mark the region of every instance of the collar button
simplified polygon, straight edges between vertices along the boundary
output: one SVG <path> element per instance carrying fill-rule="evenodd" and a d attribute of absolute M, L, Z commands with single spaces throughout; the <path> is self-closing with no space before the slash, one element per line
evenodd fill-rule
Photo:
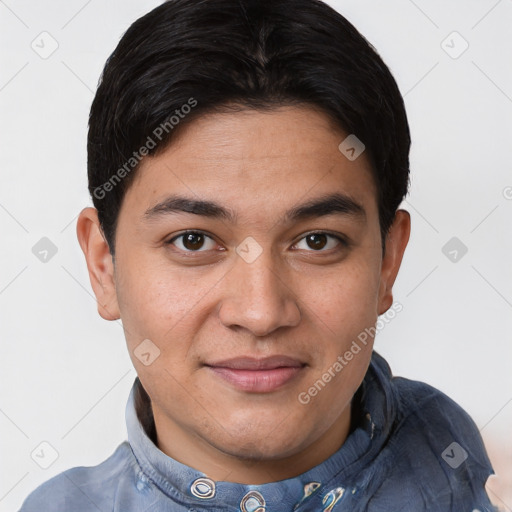
<path fill-rule="evenodd" d="M 240 508 L 241 512 L 265 512 L 265 501 L 263 497 L 259 492 L 255 491 L 250 491 L 243 497 L 240 503 Z"/>
<path fill-rule="evenodd" d="M 215 487 L 215 483 L 211 479 L 205 478 L 197 478 L 192 484 L 190 490 L 193 495 L 199 498 L 204 499 L 208 499 L 214 497 L 216 492 Z"/>

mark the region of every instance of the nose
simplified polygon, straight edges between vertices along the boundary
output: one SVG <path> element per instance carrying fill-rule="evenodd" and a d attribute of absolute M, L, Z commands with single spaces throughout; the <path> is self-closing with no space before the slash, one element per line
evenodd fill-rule
<path fill-rule="evenodd" d="M 280 275 L 273 264 L 270 257 L 265 257 L 263 253 L 255 262 L 248 263 L 239 257 L 234 267 L 225 277 L 223 298 L 219 310 L 219 316 L 222 323 L 227 327 L 239 327 L 247 329 L 255 336 L 263 337 L 282 327 L 292 327 L 298 325 L 301 319 L 301 314 L 297 299 L 284 275 Z"/>

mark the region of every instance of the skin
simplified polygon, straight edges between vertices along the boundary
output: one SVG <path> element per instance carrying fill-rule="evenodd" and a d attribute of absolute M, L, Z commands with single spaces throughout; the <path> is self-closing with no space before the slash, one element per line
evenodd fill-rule
<path fill-rule="evenodd" d="M 294 477 L 321 463 L 341 447 L 349 432 L 351 399 L 364 377 L 370 361 L 373 339 L 307 404 L 300 403 L 298 395 L 308 390 L 346 352 L 361 331 L 370 326 L 393 304 L 392 288 L 409 238 L 410 218 L 408 211 L 398 210 L 386 240 L 386 253 L 382 254 L 375 186 L 365 153 L 351 162 L 337 148 L 346 135 L 322 113 L 308 106 L 282 107 L 269 112 L 253 111 L 205 115 L 190 123 L 163 152 L 143 160 L 123 202 L 117 223 L 115 264 L 99 226 L 96 209 L 85 208 L 78 219 L 77 233 L 87 264 L 100 315 L 107 320 L 122 319 L 131 360 L 152 402 L 159 448 L 168 455 L 214 479 L 250 484 L 258 484 Z M 299 359 L 305 365 L 293 379 L 270 393 L 249 392 L 233 387 L 204 364 L 238 356 L 264 357 L 279 354 Z M 285 211 L 333 192 L 347 194 L 365 208 L 365 218 L 335 213 L 287 222 Z M 187 213 L 168 213 L 146 219 L 145 212 L 172 194 L 213 201 L 237 214 L 233 221 Z M 136 347 L 147 338 L 160 349 L 160 356 L 146 367 L 134 354 Z M 255 239 L 263 251 L 256 260 L 248 264 L 235 250 L 249 236 Z M 166 244 L 185 230 L 200 230 L 209 234 L 199 252 L 190 251 L 200 245 L 185 245 L 183 237 Z M 329 236 L 314 238 L 322 247 L 308 244 L 306 235 L 311 232 L 331 232 L 350 241 L 347 247 Z"/>

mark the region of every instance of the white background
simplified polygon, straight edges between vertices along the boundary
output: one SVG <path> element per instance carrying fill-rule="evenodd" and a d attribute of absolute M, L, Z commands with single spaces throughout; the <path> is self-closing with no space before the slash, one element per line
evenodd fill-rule
<path fill-rule="evenodd" d="M 128 25 L 160 2 L 125 0 L 54 0 L 50 2 L 0 0 L 0 103 L 1 107 L 0 266 L 0 511 L 16 511 L 27 494 L 42 482 L 69 467 L 100 464 L 126 437 L 124 410 L 129 390 L 136 375 L 128 355 L 120 323 L 106 323 L 97 314 L 85 264 L 75 236 L 76 215 L 90 203 L 86 183 L 86 141 L 88 112 L 102 67 Z M 483 434 L 499 476 L 492 484 L 492 497 L 505 510 L 512 511 L 512 165 L 511 161 L 512 111 L 512 0 L 387 0 L 341 0 L 329 2 L 352 22 L 377 49 L 391 69 L 405 98 L 413 140 L 411 156 L 412 190 L 404 206 L 412 215 L 412 235 L 395 288 L 395 300 L 403 304 L 403 311 L 378 335 L 377 349 L 387 358 L 396 374 L 428 382 L 451 396 L 471 414 Z M 29 455 L 45 440 L 60 454 L 48 469 L 42 469 Z M 59 250 L 47 263 L 40 262 L 31 249 L 42 237 L 48 237 Z M 468 253 L 453 263 L 441 250 L 455 236 L 468 248 Z M 50 48 L 48 36 L 37 36 L 46 30 L 60 46 L 45 60 L 31 48 L 31 42 Z M 455 31 L 470 45 L 459 58 L 454 58 L 465 44 Z"/>

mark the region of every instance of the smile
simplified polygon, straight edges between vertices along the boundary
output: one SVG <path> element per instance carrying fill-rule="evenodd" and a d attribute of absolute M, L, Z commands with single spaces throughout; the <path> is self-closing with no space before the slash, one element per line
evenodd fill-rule
<path fill-rule="evenodd" d="M 268 393 L 279 389 L 296 377 L 305 368 L 305 364 L 295 359 L 285 356 L 276 356 L 268 358 L 261 359 L 246 357 L 236 358 L 224 361 L 206 364 L 206 367 L 216 375 L 237 389 L 242 391 L 256 393 Z"/>

